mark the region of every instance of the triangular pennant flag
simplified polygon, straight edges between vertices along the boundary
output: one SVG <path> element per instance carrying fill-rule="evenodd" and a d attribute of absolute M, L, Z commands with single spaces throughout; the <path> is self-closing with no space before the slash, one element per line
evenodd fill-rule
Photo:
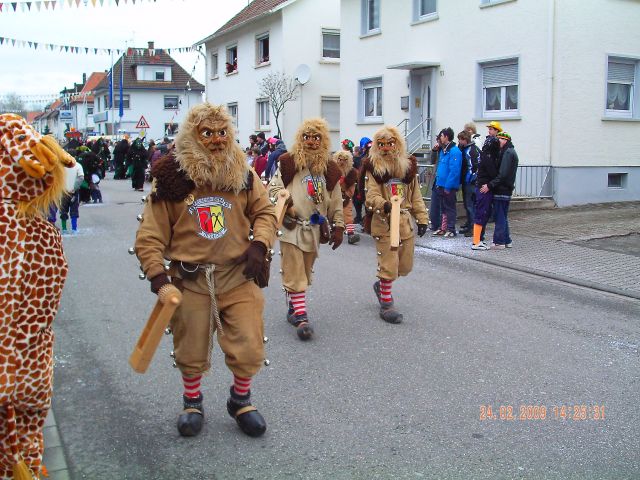
<path fill-rule="evenodd" d="M 94 54 L 97 55 L 98 51 L 98 49 L 96 48 L 94 48 Z"/>
<path fill-rule="evenodd" d="M 38 45 L 38 43 L 36 42 L 34 42 L 34 49 L 37 49 Z"/>
<path fill-rule="evenodd" d="M 15 46 L 16 40 L 14 39 L 12 39 L 12 46 Z"/>
<path fill-rule="evenodd" d="M 51 6 L 52 10 L 55 10 L 56 2 L 57 1 L 53 0 L 51 2 Z"/>
<path fill-rule="evenodd" d="M 132 0 L 132 2 L 135 6 L 135 0 Z"/>
<path fill-rule="evenodd" d="M 19 4 L 21 5 L 22 12 L 25 12 L 26 10 L 26 4 L 24 3 Z"/>
<path fill-rule="evenodd" d="M 91 0 L 92 6 L 95 7 L 96 5 L 96 0 Z"/>
<path fill-rule="evenodd" d="M 111 55 L 111 49 L 107 49 L 109 55 L 110 53 Z"/>
<path fill-rule="evenodd" d="M 31 49 L 32 45 L 32 42 L 30 41 L 28 41 L 29 46 Z"/>
<path fill-rule="evenodd" d="M 119 4 L 119 0 L 115 0 L 116 6 L 120 5 Z"/>
<path fill-rule="evenodd" d="M 0 3 L 0 14 L 2 11 L 3 5 L 4 4 Z"/>
<path fill-rule="evenodd" d="M 41 5 L 42 7 L 41 3 L 43 2 L 40 1 L 35 2 L 36 4 L 37 10 L 40 11 L 41 9 Z"/>
<path fill-rule="evenodd" d="M 73 2 L 73 0 L 68 0 L 68 3 L 70 7 L 72 6 Z"/>
<path fill-rule="evenodd" d="M 26 4 L 28 8 L 29 12 L 31 10 L 31 6 L 32 2 L 26 2 Z"/>
<path fill-rule="evenodd" d="M 17 2 L 12 2 L 11 4 L 15 13 L 17 6 Z"/>
<path fill-rule="evenodd" d="M 70 47 L 66 46 L 64 47 L 66 52 L 68 52 L 69 48 Z"/>
<path fill-rule="evenodd" d="M 79 3 L 80 5 L 81 0 L 75 0 L 76 6 L 77 7 L 79 7 Z"/>
<path fill-rule="evenodd" d="M 85 54 L 88 54 L 89 48 L 87 47 L 85 47 Z"/>
<path fill-rule="evenodd" d="M 104 2 L 104 0 L 100 0 L 100 5 L 103 6 Z"/>
<path fill-rule="evenodd" d="M 44 2 L 45 8 L 45 10 L 48 10 L 50 2 L 49 0 L 45 0 Z"/>
<path fill-rule="evenodd" d="M 2 45 L 4 41 L 4 37 L 0 37 L 0 45 Z"/>

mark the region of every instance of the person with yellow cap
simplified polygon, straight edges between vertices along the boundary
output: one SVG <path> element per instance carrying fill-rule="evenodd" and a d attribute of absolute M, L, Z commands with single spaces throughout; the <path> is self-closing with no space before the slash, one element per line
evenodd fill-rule
<path fill-rule="evenodd" d="M 509 231 L 508 216 L 508 211 L 512 193 L 515 187 L 515 181 L 519 159 L 512 142 L 510 134 L 504 131 L 497 133 L 497 138 L 500 144 L 499 163 L 498 175 L 488 183 L 489 187 L 493 193 L 493 207 L 495 218 L 495 224 L 492 249 L 498 249 L 511 248 L 512 242 Z"/>

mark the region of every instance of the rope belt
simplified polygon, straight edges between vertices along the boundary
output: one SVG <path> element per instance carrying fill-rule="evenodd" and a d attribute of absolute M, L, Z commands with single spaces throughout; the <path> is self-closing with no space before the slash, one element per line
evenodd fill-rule
<path fill-rule="evenodd" d="M 208 364 L 211 365 L 211 357 L 213 349 L 214 324 L 217 327 L 220 335 L 225 335 L 222 327 L 215 295 L 214 273 L 215 269 L 215 265 L 211 264 L 205 265 L 205 275 L 208 287 L 211 302 L 210 313 L 209 345 L 208 354 Z"/>

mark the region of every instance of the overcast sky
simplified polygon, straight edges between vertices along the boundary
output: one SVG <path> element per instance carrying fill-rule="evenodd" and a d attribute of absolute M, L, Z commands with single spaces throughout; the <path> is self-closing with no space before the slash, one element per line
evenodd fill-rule
<path fill-rule="evenodd" d="M 79 6 L 70 7 L 67 0 L 63 0 L 65 7 L 45 10 L 43 3 L 39 12 L 33 4 L 30 11 L 22 12 L 19 4 L 16 12 L 6 12 L 7 4 L 0 14 L 0 36 L 50 44 L 97 48 L 147 47 L 148 41 L 155 41 L 155 48 L 173 48 L 189 46 L 211 34 L 247 5 L 247 0 L 158 0 L 154 2 L 138 0 L 135 4 L 121 0 L 117 7 L 114 0 L 105 0 L 101 8 L 99 0 L 93 8 L 91 1 L 82 0 Z M 108 70 L 111 65 L 111 57 L 107 54 L 66 53 L 58 51 L 46 51 L 39 45 L 37 50 L 28 47 L 8 46 L 6 41 L 0 48 L 0 95 L 15 93 L 20 95 L 57 94 L 65 87 L 72 87 L 74 82 L 81 83 L 83 73 Z M 179 54 L 172 51 L 171 55 L 189 74 L 196 64 L 195 79 L 204 84 L 204 58 L 196 52 Z"/>

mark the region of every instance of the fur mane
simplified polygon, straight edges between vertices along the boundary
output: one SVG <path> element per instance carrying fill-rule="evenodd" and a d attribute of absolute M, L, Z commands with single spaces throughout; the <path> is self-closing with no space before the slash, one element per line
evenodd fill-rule
<path fill-rule="evenodd" d="M 208 185 L 215 190 L 232 191 L 237 194 L 244 188 L 249 168 L 244 153 L 241 148 L 236 142 L 234 133 L 235 129 L 231 117 L 224 106 L 216 106 L 209 103 L 205 103 L 193 107 L 188 113 L 175 139 L 175 145 L 176 157 L 180 167 L 195 184 L 200 187 Z M 220 153 L 213 153 L 204 147 L 198 138 L 198 126 L 205 119 L 224 123 L 228 138 L 227 149 Z"/>
<path fill-rule="evenodd" d="M 375 132 L 369 154 L 370 161 L 374 172 L 377 176 L 382 177 L 388 175 L 392 178 L 404 178 L 409 167 L 409 162 L 405 143 L 404 139 L 396 127 L 386 125 Z M 387 142 L 392 141 L 396 142 L 393 154 L 393 158 L 387 158 L 381 154 L 381 150 L 378 146 L 379 141 Z"/>
<path fill-rule="evenodd" d="M 326 172 L 327 166 L 330 156 L 330 138 L 328 125 L 326 121 L 321 117 L 307 119 L 303 122 L 296 133 L 295 138 L 290 153 L 294 160 L 296 171 L 300 171 L 308 167 L 313 175 L 322 175 Z M 302 135 L 306 132 L 311 132 L 321 134 L 321 142 L 319 150 L 312 154 L 304 150 Z"/>

